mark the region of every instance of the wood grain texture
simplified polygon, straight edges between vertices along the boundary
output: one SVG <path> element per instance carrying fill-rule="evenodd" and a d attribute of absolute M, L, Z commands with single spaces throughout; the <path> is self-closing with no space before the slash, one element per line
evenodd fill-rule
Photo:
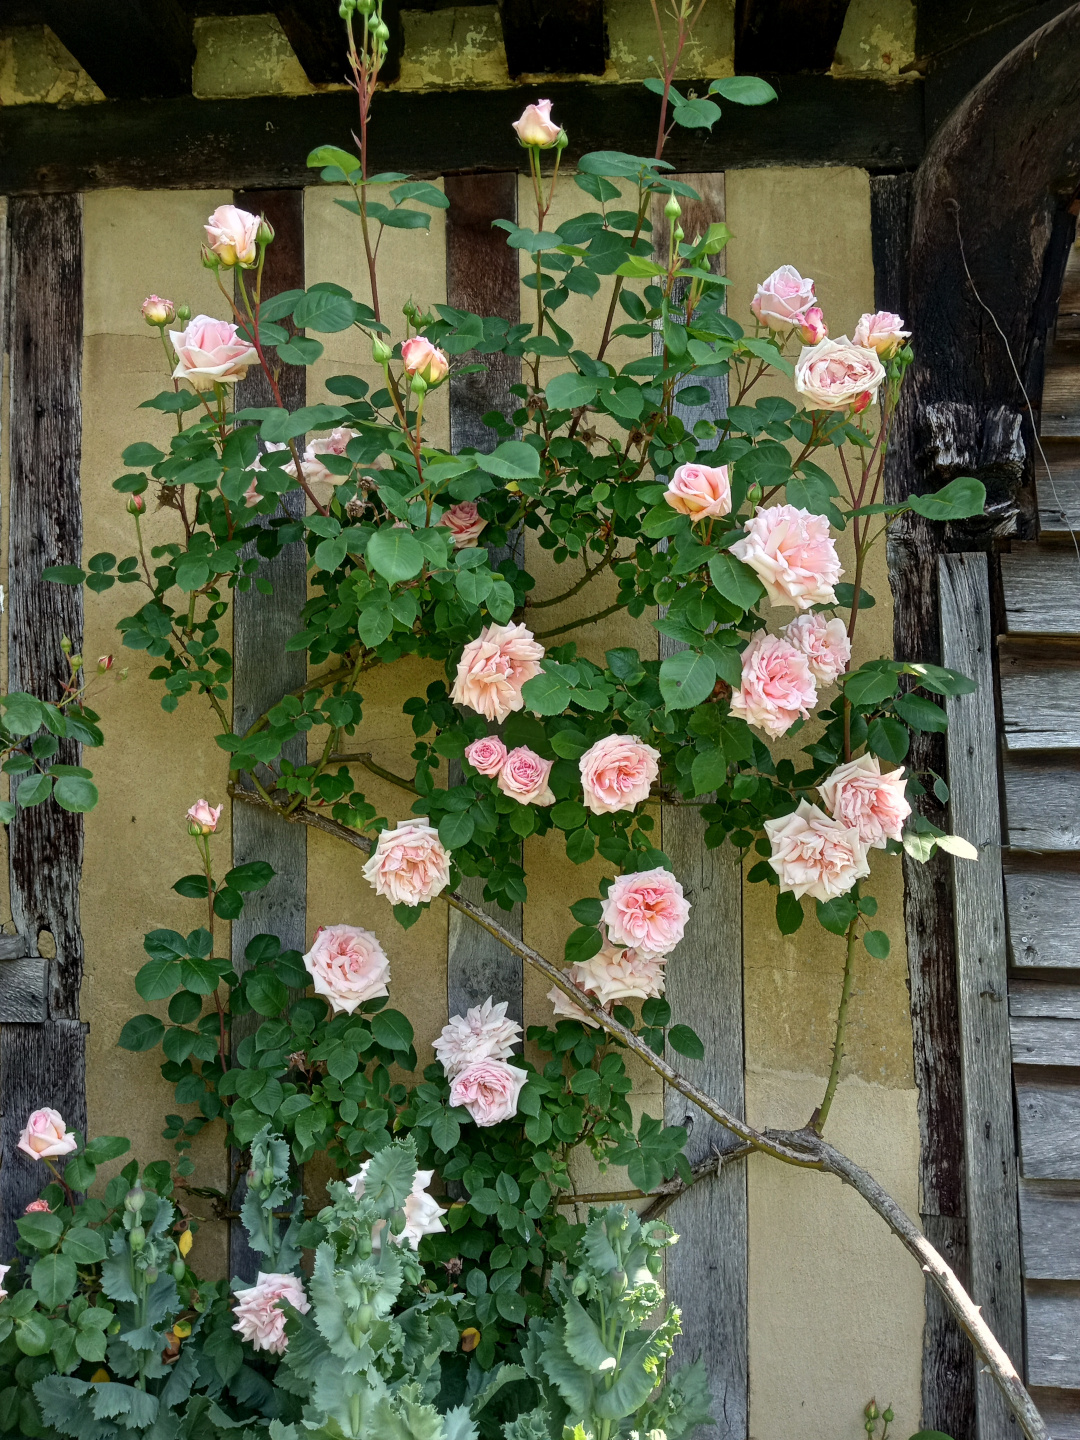
<path fill-rule="evenodd" d="M 1080 984 L 1028 978 L 1013 978 L 1010 982 L 1009 1005 L 1010 1016 L 1014 1018 L 1027 1018 L 1080 1019 Z"/>
<path fill-rule="evenodd" d="M 1080 1392 L 1060 1388 L 1040 1386 L 1029 1384 L 1028 1388 L 1037 1407 L 1047 1424 L 1054 1440 L 1080 1440 Z"/>
<path fill-rule="evenodd" d="M 1021 1180 L 1019 1194 L 1024 1279 L 1080 1280 L 1080 1184 L 1073 1182 L 1035 1181 Z"/>
<path fill-rule="evenodd" d="M 48 961 L 41 956 L 27 956 L 23 958 L 0 961 L 0 1024 L 19 1023 L 43 1023 L 47 1018 Z"/>
<path fill-rule="evenodd" d="M 1010 1033 L 1013 1059 L 1015 1064 L 1042 1066 L 1080 1066 L 1080 1018 L 1013 1015 L 1010 1021 Z"/>
<path fill-rule="evenodd" d="M 1012 552 L 1000 556 L 1002 586 L 1008 634 L 1013 635 L 1080 635 L 1080 560 L 1071 548 L 1026 542 L 1013 544 Z"/>
<path fill-rule="evenodd" d="M 1080 529 L 1080 440 L 1052 440 L 1043 432 L 1042 447 L 1047 462 L 1044 466 L 1041 454 L 1035 455 L 1035 473 L 1040 539 L 1071 543 L 1071 529 Z"/>
<path fill-rule="evenodd" d="M 1042 751 L 1080 747 L 1080 661 L 1068 659 L 1050 660 L 1011 652 L 999 656 L 999 675 L 1004 735 L 1007 749 L 1016 752 Z"/>
<path fill-rule="evenodd" d="M 1028 1381 L 1033 1385 L 1080 1390 L 1080 1281 L 1029 1281 L 1025 1287 L 1025 1321 Z"/>
<path fill-rule="evenodd" d="M 1037 968 L 1074 967 L 1080 964 L 1080 875 L 1064 872 L 1024 870 L 1005 874 L 1010 959 L 1013 966 L 1024 969 Z M 1018 985 L 1014 980 L 1009 990 L 1015 995 Z"/>
<path fill-rule="evenodd" d="M 503 231 L 491 228 L 494 219 L 517 219 L 517 173 L 449 175 L 444 183 L 450 204 L 446 214 L 447 304 L 483 315 L 498 315 L 515 324 L 519 316 L 518 253 L 507 248 Z M 523 1016 L 523 967 L 521 959 L 460 912 L 449 910 L 447 992 L 449 1014 L 461 1014 L 491 997 L 508 1003 L 508 1016 L 521 1023 Z M 488 370 L 450 378 L 450 446 L 455 453 L 466 445 L 490 452 L 498 441 L 495 432 L 483 423 L 483 415 L 496 409 L 509 419 L 518 404 L 509 387 L 521 380 L 520 359 L 500 355 L 484 357 Z M 509 913 L 483 898 L 484 880 L 477 877 L 462 879 L 461 892 L 520 938 L 523 933 L 522 906 L 516 904 Z M 517 533 L 507 547 L 490 551 L 493 565 L 508 556 L 523 564 L 523 536 Z M 460 777 L 460 766 L 451 769 L 451 782 Z"/>
<path fill-rule="evenodd" d="M 1063 1180 L 1080 1180 L 1080 1145 L 1076 1142 L 1080 1129 L 1080 1088 L 1074 1075 L 1065 1072 L 1018 1069 L 1015 1073 L 1016 1100 L 1022 1172 L 1025 1179 Z"/>
<path fill-rule="evenodd" d="M 976 692 L 948 700 L 947 750 L 952 828 L 978 847 L 979 860 L 953 860 L 958 996 L 964 1105 L 970 1291 L 1003 1346 L 1018 1365 L 1024 1362 L 1015 1144 L 1010 1089 L 1011 1069 L 999 802 L 997 793 L 990 604 L 986 556 L 967 553 L 939 558 L 942 651 L 944 663 L 976 681 Z M 1007 1409 L 989 1375 L 976 1376 L 976 1415 L 979 1440 L 994 1440 L 1011 1432 Z"/>
<path fill-rule="evenodd" d="M 235 592 L 233 613 L 234 643 L 233 730 L 241 734 L 284 694 L 303 685 L 307 674 L 305 652 L 285 652 L 285 642 L 301 628 L 300 611 L 306 599 L 306 549 L 299 541 L 261 565 L 257 573 L 271 583 L 274 593 L 265 596 L 253 588 Z M 258 933 L 278 935 L 284 949 L 306 950 L 307 827 L 286 824 L 250 805 L 232 805 L 233 865 L 267 860 L 277 873 L 266 889 L 246 895 L 243 914 L 232 923 L 232 961 L 237 971 L 245 969 L 245 948 Z M 237 192 L 234 202 L 253 213 L 265 214 L 275 230 L 275 240 L 268 249 L 263 278 L 263 297 L 304 285 L 303 192 L 298 190 Z M 242 1224 L 234 1220 L 230 1226 L 230 1274 L 254 1281 L 260 1258 L 250 1251 Z M 237 386 L 236 409 L 275 404 L 267 377 L 254 366 Z M 306 373 L 303 367 L 286 366 L 279 382 L 282 398 L 289 409 L 301 408 L 305 401 Z M 307 762 L 307 737 L 303 733 L 284 744 L 282 757 L 299 766 Z M 231 1037 L 233 1048 L 258 1025 L 258 1016 L 250 1015 L 234 1019 Z M 306 511 L 302 491 L 283 496 L 283 510 L 299 519 Z M 232 1208 L 238 1209 L 244 1187 L 241 1179 Z M 243 1157 L 234 1151 L 232 1163 L 240 1170 Z M 264 784 L 273 781 L 264 766 L 260 775 Z"/>
<path fill-rule="evenodd" d="M 1002 768 L 1005 790 L 1008 845 L 1015 850 L 1036 851 L 1071 851 L 1080 849 L 1080 762 L 1066 756 L 1049 760 L 1022 760 L 1007 755 Z"/>

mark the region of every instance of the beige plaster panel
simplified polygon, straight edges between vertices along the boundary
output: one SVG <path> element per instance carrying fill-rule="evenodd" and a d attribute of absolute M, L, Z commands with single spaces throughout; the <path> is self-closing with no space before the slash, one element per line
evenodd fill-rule
<path fill-rule="evenodd" d="M 105 100 L 105 96 L 48 26 L 27 26 L 0 30 L 0 105 L 47 103 L 64 107 Z"/>
<path fill-rule="evenodd" d="M 196 55 L 192 73 L 192 90 L 197 98 L 240 98 L 259 95 L 300 95 L 331 87 L 316 87 L 308 79 L 275 14 L 202 16 L 195 19 L 194 35 Z M 342 24 L 342 83 L 346 72 L 345 32 Z"/>
<path fill-rule="evenodd" d="M 495 5 L 473 5 L 434 11 L 403 9 L 401 15 L 404 37 L 404 48 L 399 79 L 395 83 L 394 89 L 413 90 L 470 87 L 506 87 L 510 85 L 499 10 Z"/>
<path fill-rule="evenodd" d="M 917 72 L 914 67 L 916 15 L 913 0 L 852 0 L 845 17 L 834 60 L 833 73 L 839 75 L 916 78 Z"/>
<path fill-rule="evenodd" d="M 924 1286 L 920 1268 L 863 1200 L 834 1178 L 793 1168 L 760 1155 L 748 1161 L 750 1259 L 749 1280 L 750 1440 L 797 1436 L 802 1440 L 847 1440 L 860 1434 L 863 1408 L 871 1397 L 895 1410 L 895 1434 L 906 1436 L 919 1430 Z M 840 1084 L 829 1121 L 829 1139 L 873 1174 L 913 1217 L 917 1215 L 918 1128 L 915 1093 L 849 1081 Z M 751 1124 L 802 1124 L 822 1094 L 819 1078 L 750 1069 L 747 1076 L 747 1113 Z"/>

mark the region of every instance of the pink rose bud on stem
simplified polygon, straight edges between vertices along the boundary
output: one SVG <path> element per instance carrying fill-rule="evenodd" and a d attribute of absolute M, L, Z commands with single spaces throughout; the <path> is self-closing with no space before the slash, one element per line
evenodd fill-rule
<path fill-rule="evenodd" d="M 426 388 L 440 384 L 446 377 L 449 371 L 449 360 L 445 354 L 424 337 L 416 336 L 404 341 L 401 347 L 401 356 L 405 372 L 411 379 L 420 378 Z"/>
<path fill-rule="evenodd" d="M 55 1157 L 62 1157 L 72 1153 L 77 1149 L 78 1142 L 74 1134 L 68 1132 L 65 1121 L 58 1111 L 46 1107 L 34 1111 L 30 1116 L 20 1136 L 17 1148 L 32 1159 L 49 1161 Z"/>
<path fill-rule="evenodd" d="M 558 143 L 561 136 L 565 145 L 565 134 L 551 119 L 552 100 L 542 99 L 525 107 L 518 120 L 512 126 L 523 146 L 539 148 L 550 148 Z"/>
<path fill-rule="evenodd" d="M 110 654 L 99 657 L 97 664 L 99 673 L 105 673 L 114 667 L 114 657 Z"/>
<path fill-rule="evenodd" d="M 199 799 L 186 813 L 186 817 L 189 823 L 189 833 L 193 836 L 206 836 L 215 832 L 223 809 L 223 804 L 213 808 L 205 799 Z"/>
<path fill-rule="evenodd" d="M 822 310 L 815 306 L 804 311 L 797 319 L 800 338 L 804 345 L 815 345 L 828 336 L 828 328 L 825 322 Z"/>
<path fill-rule="evenodd" d="M 172 301 L 152 294 L 143 301 L 141 308 L 141 312 L 144 319 L 149 325 L 160 328 L 167 324 L 172 323 L 176 317 L 176 309 Z"/>
<path fill-rule="evenodd" d="M 209 218 L 205 228 L 209 247 L 222 265 L 230 267 L 238 265 L 249 267 L 257 262 L 261 218 L 232 205 L 222 205 L 217 208 Z"/>
<path fill-rule="evenodd" d="M 144 496 L 140 495 L 130 495 L 126 506 L 128 513 L 136 517 L 140 516 L 145 510 L 146 504 Z"/>
<path fill-rule="evenodd" d="M 900 316 L 890 312 L 881 311 L 862 315 L 853 334 L 853 345 L 874 350 L 883 359 L 889 358 L 901 348 L 911 333 L 903 328 L 904 323 Z"/>
<path fill-rule="evenodd" d="M 41 1197 L 30 1202 L 23 1211 L 24 1215 L 34 1213 L 52 1213 L 51 1208 L 47 1202 Z"/>

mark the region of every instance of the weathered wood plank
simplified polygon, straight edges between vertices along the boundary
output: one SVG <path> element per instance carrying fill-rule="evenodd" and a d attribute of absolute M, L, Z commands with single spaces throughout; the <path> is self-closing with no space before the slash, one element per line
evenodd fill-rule
<path fill-rule="evenodd" d="M 307 660 L 303 652 L 286 653 L 285 642 L 301 628 L 300 611 L 306 599 L 306 550 L 298 541 L 271 561 L 263 561 L 257 573 L 271 583 L 274 593 L 265 596 L 253 588 L 235 592 L 233 617 L 234 637 L 233 728 L 239 734 L 285 694 L 305 684 Z M 232 805 L 233 864 L 268 860 L 277 874 L 266 889 L 247 896 L 243 914 L 231 924 L 233 966 L 244 969 L 246 947 L 258 933 L 278 935 L 283 948 L 306 950 L 307 830 L 302 826 L 285 824 L 250 805 Z M 252 213 L 264 213 L 275 229 L 275 240 L 267 251 L 263 277 L 263 297 L 304 285 L 303 191 L 297 190 L 237 192 L 235 202 Z M 249 1249 L 243 1224 L 235 1220 L 230 1226 L 230 1274 L 253 1281 L 260 1258 Z M 275 404 L 267 378 L 254 367 L 237 386 L 237 409 Z M 303 406 L 307 387 L 304 367 L 287 366 L 279 383 L 284 404 L 291 410 Z M 307 762 L 306 736 L 301 734 L 285 744 L 282 756 L 297 766 Z M 257 1024 L 257 1015 L 236 1018 L 232 1032 L 233 1049 Z M 293 492 L 282 499 L 285 510 L 298 518 L 305 514 L 303 492 Z M 240 1179 L 232 1207 L 238 1210 L 244 1187 Z M 243 1157 L 234 1151 L 231 1163 L 240 1168 Z"/>
<path fill-rule="evenodd" d="M 0 1023 L 43 1023 L 47 1017 L 48 960 L 38 956 L 0 961 Z"/>
<path fill-rule="evenodd" d="M 1042 457 L 1036 450 L 1035 471 L 1040 539 L 1071 542 L 1071 530 L 1080 528 L 1080 441 L 1059 439 L 1053 440 L 1044 435 L 1041 443 L 1049 468 L 1043 464 Z"/>
<path fill-rule="evenodd" d="M 1033 542 L 1014 542 L 1011 553 L 1003 553 L 1000 558 L 1002 584 L 1008 633 L 1012 635 L 1080 635 L 1080 561 L 1072 549 L 1039 545 Z"/>
<path fill-rule="evenodd" d="M 1021 1239 L 1024 1275 L 1026 1279 L 1080 1280 L 1080 1186 L 1072 1182 L 1034 1181 L 1022 1180 L 1019 1191 Z"/>
<path fill-rule="evenodd" d="M 1080 1019 L 1039 1016 L 1012 1016 L 1010 1023 L 1010 1031 L 1013 1061 L 1019 1065 L 1052 1066 L 1080 1066 Z"/>
<path fill-rule="evenodd" d="M 82 209 L 77 195 L 58 195 L 10 201 L 10 459 L 8 637 L 8 687 L 56 700 L 70 674 L 60 643 L 66 635 L 77 652 L 82 648 L 82 593 L 79 588 L 48 585 L 40 579 L 44 566 L 79 563 L 83 543 L 80 493 L 82 316 Z M 8 833 L 12 916 L 29 954 L 39 954 L 39 936 L 50 935 L 56 957 L 48 962 L 46 1023 L 5 1025 L 0 1051 L 0 1154 L 0 1255 L 9 1256 L 15 1244 L 14 1220 L 41 1186 L 36 1166 L 18 1161 L 15 1144 L 29 1111 L 47 1103 L 62 1111 L 69 1125 L 86 1130 L 84 1042 L 78 1007 L 84 955 L 79 918 L 79 888 L 83 851 L 83 819 L 49 802 L 17 813 Z M 61 763 L 79 764 L 79 747 L 64 740 L 56 757 Z"/>
<path fill-rule="evenodd" d="M 1042 392 L 1039 429 L 1041 437 L 1080 438 L 1080 336 L 1066 318 L 1065 324 L 1058 323 L 1054 339 L 1048 346 Z"/>
<path fill-rule="evenodd" d="M 1034 658 L 1014 653 L 999 655 L 999 671 L 1004 735 L 1007 749 L 1016 752 L 1080 748 L 1080 661 L 1067 659 L 1057 660 Z"/>
<path fill-rule="evenodd" d="M 942 651 L 944 663 L 977 681 L 976 692 L 948 700 L 947 747 L 953 830 L 971 840 L 979 850 L 978 861 L 954 860 L 955 929 L 965 1128 L 964 1148 L 967 1189 L 971 1292 L 1007 1352 L 1022 1364 L 1023 1342 L 1015 1146 L 1010 1090 L 1011 1060 L 1008 1028 L 1004 904 L 1000 849 L 1000 815 L 996 777 L 991 623 L 986 556 L 978 552 L 939 558 Z M 980 1371 L 976 1376 L 977 1432 L 981 1440 L 994 1440 L 1011 1432 L 1007 1408 L 991 1378 Z"/>
<path fill-rule="evenodd" d="M 1080 1392 L 1071 1390 L 1033 1385 L 1029 1384 L 1028 1388 L 1039 1411 L 1049 1428 L 1054 1440 L 1080 1440 Z"/>
<path fill-rule="evenodd" d="M 1010 982 L 1009 1004 L 1010 1016 L 1016 1018 L 1027 1018 L 1080 1020 L 1080 983 L 1060 983 L 1038 979 L 1021 979 L 1013 978 Z"/>
<path fill-rule="evenodd" d="M 1015 850 L 1040 851 L 1072 851 L 1080 848 L 1080 761 L 1073 762 L 1067 757 L 1053 760 L 1022 760 L 1006 755 L 1002 768 L 1005 790 L 1008 845 Z"/>
<path fill-rule="evenodd" d="M 1080 1089 L 1075 1077 L 1067 1074 L 1034 1070 L 1016 1070 L 1015 1081 L 1022 1173 L 1025 1179 L 1072 1180 L 1080 1179 Z"/>
<path fill-rule="evenodd" d="M 1025 1323 L 1027 1356 L 1027 1379 L 1033 1385 L 1075 1390 L 1080 1389 L 1080 1281 L 1030 1281 L 1025 1286 Z"/>
<path fill-rule="evenodd" d="M 1019 968 L 1035 967 L 1044 968 L 1080 966 L 1080 874 L 1046 871 L 1007 872 L 1005 879 L 1011 964 Z"/>

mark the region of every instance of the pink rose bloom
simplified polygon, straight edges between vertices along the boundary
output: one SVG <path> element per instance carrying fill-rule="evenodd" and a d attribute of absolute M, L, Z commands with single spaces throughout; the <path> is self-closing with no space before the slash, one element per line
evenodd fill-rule
<path fill-rule="evenodd" d="M 207 835 L 215 832 L 223 809 L 223 804 L 213 808 L 205 799 L 199 799 L 186 813 L 186 817 L 189 822 L 189 827 L 198 827 L 196 833 Z"/>
<path fill-rule="evenodd" d="M 525 108 L 518 120 L 514 122 L 512 127 L 517 134 L 521 145 L 543 148 L 549 148 L 555 144 L 561 133 L 560 128 L 551 119 L 552 100 L 541 99 Z"/>
<path fill-rule="evenodd" d="M 61 1157 L 76 1151 L 78 1143 L 74 1134 L 68 1132 L 65 1121 L 58 1111 L 46 1107 L 34 1111 L 30 1116 L 20 1136 L 17 1148 L 34 1160 Z"/>
<path fill-rule="evenodd" d="M 885 372 L 875 350 L 859 346 L 843 336 L 836 340 L 825 338 L 815 345 L 803 349 L 795 366 L 795 388 L 806 399 L 812 408 L 836 411 L 851 409 L 861 411 L 876 398 L 878 389 L 885 378 Z"/>
<path fill-rule="evenodd" d="M 489 1127 L 516 1115 L 519 1092 L 528 1078 L 527 1072 L 502 1060 L 487 1059 L 476 1062 L 458 1073 L 451 1083 L 449 1102 L 451 1107 L 464 1106 L 477 1126 Z"/>
<path fill-rule="evenodd" d="M 490 720 L 502 723 L 511 712 L 523 709 L 522 686 L 540 673 L 544 650 L 524 624 L 510 622 L 506 625 L 489 625 L 482 630 L 480 636 L 465 646 L 459 661 L 451 696 L 454 703 L 463 704 Z"/>
<path fill-rule="evenodd" d="M 405 1221 L 404 1229 L 398 1234 L 389 1236 L 392 1242 L 400 1245 L 408 1244 L 414 1251 L 418 1249 L 420 1239 L 425 1235 L 440 1233 L 445 1230 L 441 1206 L 428 1192 L 427 1187 L 431 1184 L 434 1170 L 416 1170 L 411 1191 L 403 1206 Z M 361 1198 L 364 1193 L 367 1170 L 370 1164 L 370 1160 L 363 1162 L 358 1173 L 345 1180 L 354 1196 Z M 386 1222 L 380 1219 L 372 1228 L 372 1244 L 378 1249 Z"/>
<path fill-rule="evenodd" d="M 826 518 L 788 504 L 759 509 L 748 523 L 746 535 L 730 547 L 730 553 L 753 569 L 765 587 L 771 604 L 806 610 L 817 604 L 836 603 L 835 586 L 843 572 Z"/>
<path fill-rule="evenodd" d="M 318 927 L 310 950 L 303 957 L 305 967 L 312 978 L 315 993 L 328 999 L 335 1011 L 351 1013 L 365 1001 L 388 994 L 387 983 L 390 977 L 389 961 L 373 932 L 347 925 Z"/>
<path fill-rule="evenodd" d="M 608 939 L 613 945 L 630 947 L 651 956 L 666 956 L 682 939 L 690 906 L 677 879 L 666 869 L 659 867 L 652 870 L 618 876 L 612 882 L 602 908 L 602 919 L 607 928 Z"/>
<path fill-rule="evenodd" d="M 235 1312 L 238 1322 L 231 1328 L 256 1349 L 279 1355 L 285 1351 L 288 1342 L 285 1330 L 286 1316 L 279 1306 L 279 1302 L 286 1302 L 300 1313 L 307 1313 L 310 1308 L 301 1282 L 291 1274 L 269 1273 L 258 1272 L 256 1285 L 237 1290 Z"/>
<path fill-rule="evenodd" d="M 891 312 L 882 311 L 861 316 L 853 335 L 853 345 L 874 350 L 881 358 L 889 358 L 898 350 L 912 333 L 904 329 L 901 317 Z"/>
<path fill-rule="evenodd" d="M 482 1060 L 508 1060 L 513 1053 L 513 1047 L 521 1037 L 521 1026 L 506 1017 L 507 1001 L 496 1004 L 491 996 L 482 1006 L 469 1009 L 465 1017 L 453 1015 L 432 1047 L 448 1078 L 452 1079 L 463 1070 Z"/>
<path fill-rule="evenodd" d="M 685 464 L 676 469 L 669 482 L 664 498 L 669 506 L 696 521 L 723 516 L 731 512 L 731 494 L 727 466 L 711 467 L 695 464 Z"/>
<path fill-rule="evenodd" d="M 527 747 L 519 747 L 509 752 L 497 778 L 497 786 L 505 794 L 522 804 L 553 805 L 556 798 L 548 786 L 548 778 L 554 762 L 545 760 Z"/>
<path fill-rule="evenodd" d="M 477 505 L 473 502 L 461 502 L 448 508 L 436 523 L 450 530 L 454 548 L 471 548 L 487 525 L 487 521 L 480 516 Z"/>
<path fill-rule="evenodd" d="M 210 390 L 214 383 L 231 384 L 245 376 L 250 365 L 258 363 L 258 355 L 253 346 L 239 336 L 237 325 L 200 314 L 192 318 L 183 332 L 169 332 L 178 362 L 172 378 L 189 381 L 196 390 Z"/>
<path fill-rule="evenodd" d="M 255 264 L 258 254 L 257 237 L 261 218 L 227 203 L 218 207 L 209 218 L 205 228 L 209 247 L 226 266 Z"/>
<path fill-rule="evenodd" d="M 425 338 L 417 336 L 404 341 L 401 347 L 401 357 L 405 371 L 410 377 L 418 375 L 430 386 L 439 385 L 446 377 L 449 370 L 449 362 L 446 355 Z"/>
<path fill-rule="evenodd" d="M 257 489 L 257 474 L 252 480 L 243 496 L 245 504 L 252 506 L 257 504 L 266 497 L 260 495 Z M 262 461 L 262 450 L 246 469 L 251 472 L 265 473 L 266 469 Z M 282 451 L 289 448 L 286 442 L 263 442 L 263 451 Z M 295 473 L 295 461 L 292 466 L 288 468 Z"/>
<path fill-rule="evenodd" d="M 666 957 L 647 954 L 631 948 L 616 947 L 608 943 L 594 956 L 579 965 L 580 976 L 575 983 L 595 997 L 600 1004 L 608 1006 L 619 1000 L 657 998 L 664 994 Z"/>
<path fill-rule="evenodd" d="M 585 806 L 595 814 L 632 810 L 648 797 L 651 786 L 658 777 L 659 751 L 630 735 L 612 734 L 596 742 L 580 757 L 579 764 Z"/>
<path fill-rule="evenodd" d="M 828 328 L 825 322 L 823 312 L 819 307 L 815 306 L 808 309 L 795 318 L 799 331 L 800 339 L 804 345 L 815 345 L 828 336 Z"/>
<path fill-rule="evenodd" d="M 152 294 L 143 301 L 141 311 L 143 317 L 149 325 L 160 327 L 172 322 L 175 318 L 175 307 L 172 301 Z"/>
<path fill-rule="evenodd" d="M 840 766 L 818 785 L 819 793 L 826 807 L 836 820 L 856 830 L 862 842 L 873 848 L 884 848 L 888 839 L 901 840 L 904 821 L 912 811 L 905 794 L 906 780 L 903 768 L 882 775 L 878 757 L 864 755 Z"/>
<path fill-rule="evenodd" d="M 773 739 L 783 735 L 799 717 L 808 718 L 817 698 L 816 685 L 805 654 L 786 640 L 759 630 L 752 638 L 742 656 L 742 680 L 739 690 L 733 693 L 730 704 L 731 714 L 763 730 Z"/>
<path fill-rule="evenodd" d="M 347 426 L 334 428 L 329 435 L 318 437 L 309 442 L 303 454 L 303 474 L 310 484 L 329 483 L 332 488 L 343 482 L 344 477 L 333 474 L 318 458 L 322 455 L 344 456 L 349 442 L 358 436 L 359 432 Z"/>
<path fill-rule="evenodd" d="M 44 1199 L 39 1198 L 30 1202 L 25 1208 L 23 1214 L 40 1213 L 52 1213 L 49 1205 Z"/>
<path fill-rule="evenodd" d="M 759 284 L 751 304 L 752 311 L 759 321 L 773 331 L 787 330 L 799 324 L 801 314 L 815 303 L 814 283 L 812 279 L 802 277 L 794 267 L 784 264 Z"/>
<path fill-rule="evenodd" d="M 498 775 L 508 757 L 505 743 L 498 736 L 487 736 L 473 742 L 464 750 L 464 755 L 469 764 L 482 775 L 489 777 Z"/>
<path fill-rule="evenodd" d="M 571 1019 L 595 1028 L 599 1028 L 598 1022 L 578 1006 L 557 986 L 548 991 L 547 998 L 551 1001 L 555 1017 Z M 568 966 L 564 972 L 567 978 L 579 988 L 591 994 L 589 987 L 593 977 L 589 973 L 586 963 L 575 963 Z"/>
<path fill-rule="evenodd" d="M 857 880 L 868 875 L 867 849 L 856 830 L 830 817 L 817 807 L 803 800 L 792 814 L 765 821 L 764 828 L 772 848 L 769 863 L 779 878 L 781 892 L 791 892 L 798 898 L 808 895 L 815 899 L 826 901 L 848 892 Z"/>
<path fill-rule="evenodd" d="M 437 830 L 424 817 L 400 821 L 395 829 L 381 831 L 375 849 L 362 872 L 377 893 L 394 903 L 415 906 L 429 901 L 440 893 L 449 883 L 450 857 L 439 838 Z"/>
<path fill-rule="evenodd" d="M 785 627 L 781 634 L 805 655 L 811 673 L 820 685 L 832 684 L 848 667 L 851 655 L 851 645 L 844 622 L 837 618 L 828 619 L 822 613 L 809 613 L 798 616 Z"/>

